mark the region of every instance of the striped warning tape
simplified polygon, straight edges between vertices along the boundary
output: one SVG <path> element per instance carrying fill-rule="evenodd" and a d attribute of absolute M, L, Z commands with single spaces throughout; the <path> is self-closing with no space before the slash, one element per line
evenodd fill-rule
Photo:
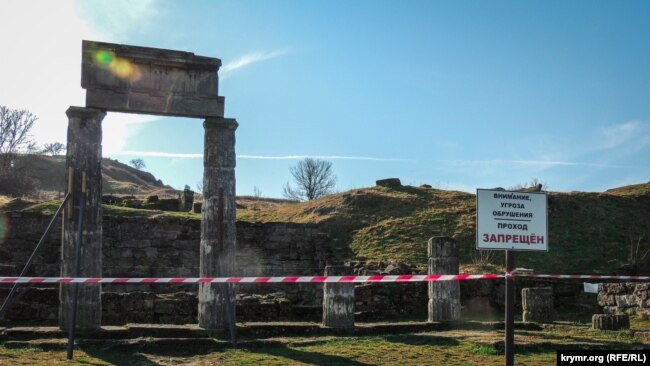
<path fill-rule="evenodd" d="M 578 279 L 599 280 L 644 281 L 650 280 L 650 276 L 597 275 L 573 275 L 549 274 L 519 273 L 515 271 L 504 275 L 498 274 L 490 274 L 470 275 L 466 274 L 452 275 L 384 275 L 362 276 L 289 276 L 267 277 L 210 277 L 188 278 L 82 278 L 60 277 L 0 277 L 0 284 L 24 283 L 22 284 L 66 283 L 132 284 L 137 283 L 147 284 L 156 283 L 186 284 L 197 283 L 369 283 L 378 282 L 382 283 L 399 282 L 421 282 L 454 281 L 484 279 L 495 279 L 507 277 L 524 277 L 554 279 Z"/>
<path fill-rule="evenodd" d="M 172 283 L 176 284 L 197 283 L 357 283 L 380 282 L 423 282 L 446 281 L 454 281 L 480 279 L 491 279 L 502 278 L 504 275 L 490 274 L 473 275 L 463 274 L 457 275 L 384 275 L 362 276 L 293 276 L 271 277 L 219 277 L 213 278 L 209 277 L 195 278 L 81 278 L 59 277 L 0 277 L 0 283 L 27 283 L 31 284 L 52 283 L 100 283 L 104 284 L 147 283 Z"/>
<path fill-rule="evenodd" d="M 635 276 L 613 275 L 574 275 L 552 274 L 544 274 L 522 273 L 516 273 L 515 271 L 514 276 L 519 277 L 547 278 L 552 279 L 602 279 L 628 281 L 645 281 L 650 280 L 650 276 Z"/>

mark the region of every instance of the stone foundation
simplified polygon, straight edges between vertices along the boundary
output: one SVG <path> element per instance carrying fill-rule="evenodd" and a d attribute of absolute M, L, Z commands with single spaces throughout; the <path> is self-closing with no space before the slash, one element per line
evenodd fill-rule
<path fill-rule="evenodd" d="M 601 283 L 598 287 L 598 305 L 601 306 L 605 314 L 624 314 L 635 315 L 639 313 L 646 313 L 650 312 L 650 283 Z"/>

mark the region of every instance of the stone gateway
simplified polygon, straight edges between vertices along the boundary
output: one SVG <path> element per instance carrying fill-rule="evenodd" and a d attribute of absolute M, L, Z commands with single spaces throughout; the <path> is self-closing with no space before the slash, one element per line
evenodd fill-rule
<path fill-rule="evenodd" d="M 235 206 L 235 131 L 238 125 L 235 119 L 224 119 L 224 98 L 218 95 L 218 70 L 222 63 L 219 59 L 194 55 L 193 53 L 135 46 L 87 41 L 82 41 L 82 72 L 81 85 L 86 91 L 86 107 L 69 107 L 67 113 L 69 121 L 66 160 L 68 193 L 72 195 L 64 214 L 63 227 L 61 276 L 73 275 L 74 251 L 76 238 L 74 234 L 81 223 L 83 232 L 79 275 L 85 277 L 102 277 L 102 263 L 101 150 L 102 132 L 101 122 L 108 111 L 203 118 L 205 130 L 203 196 L 200 254 L 200 276 L 228 276 L 234 274 L 236 245 Z M 198 312 L 199 326 L 212 331 L 224 331 L 229 322 L 234 321 L 234 294 L 223 285 L 200 284 L 198 298 Z M 76 330 L 90 332 L 101 328 L 101 285 L 84 285 L 79 288 L 79 309 Z M 68 330 L 67 309 L 72 301 L 71 286 L 63 283 L 60 287 L 60 328 Z M 85 209 L 80 211 L 82 198 Z"/>

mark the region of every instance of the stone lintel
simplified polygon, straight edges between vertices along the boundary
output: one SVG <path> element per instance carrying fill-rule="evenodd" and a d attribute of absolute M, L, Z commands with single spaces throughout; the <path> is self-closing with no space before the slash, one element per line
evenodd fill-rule
<path fill-rule="evenodd" d="M 82 41 L 82 72 L 81 85 L 86 91 L 86 106 L 112 111 L 133 113 L 205 118 L 206 117 L 222 117 L 224 112 L 224 98 L 218 95 L 218 71 L 221 64 L 220 59 L 194 55 L 188 52 L 88 41 Z"/>
<path fill-rule="evenodd" d="M 189 69 L 214 71 L 218 71 L 221 65 L 221 60 L 217 58 L 196 55 L 190 52 L 129 45 L 83 40 L 81 45 L 84 52 L 84 58 L 87 56 L 92 57 L 93 52 L 102 50 L 111 52 L 116 56 L 137 62 L 148 63 L 154 65 L 161 65 L 175 67 L 183 67 Z M 92 54 L 86 54 L 87 52 Z"/>

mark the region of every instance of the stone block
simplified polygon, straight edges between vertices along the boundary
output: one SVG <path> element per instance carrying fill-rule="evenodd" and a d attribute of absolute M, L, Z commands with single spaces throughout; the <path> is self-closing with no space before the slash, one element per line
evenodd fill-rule
<path fill-rule="evenodd" d="M 391 188 L 398 188 L 402 186 L 399 178 L 388 178 L 384 179 L 376 180 L 376 185 L 379 186 Z"/>
<path fill-rule="evenodd" d="M 605 330 L 612 330 L 629 329 L 630 326 L 629 321 L 629 316 L 626 314 L 620 314 L 616 315 L 608 314 L 594 314 L 592 317 L 592 326 L 594 329 Z"/>
<path fill-rule="evenodd" d="M 351 284 L 325 283 L 323 287 L 323 315 L 322 322 L 323 326 L 335 328 L 354 328 L 355 285 Z M 348 275 L 352 273 L 352 268 L 348 266 L 326 266 L 325 271 L 325 276 L 333 276 Z"/>
<path fill-rule="evenodd" d="M 460 319 L 461 310 L 460 297 L 460 284 L 456 281 L 446 281 L 442 282 L 428 282 L 428 322 L 454 321 Z M 434 237 L 428 240 L 427 252 L 429 257 L 428 264 L 428 274 L 441 274 L 446 275 L 459 273 L 458 245 L 454 239 L 447 237 Z"/>
<path fill-rule="evenodd" d="M 158 252 L 157 248 L 153 248 L 149 247 L 150 248 L 145 248 L 145 253 L 146 257 L 151 258 L 155 258 L 158 256 Z"/>
<path fill-rule="evenodd" d="M 522 291 L 522 295 L 523 321 L 527 322 L 553 323 L 554 305 L 553 288 L 547 287 L 537 287 L 535 288 L 524 288 Z"/>
<path fill-rule="evenodd" d="M 604 306 L 603 308 L 603 312 L 606 314 L 617 314 L 621 313 L 621 312 L 617 306 Z"/>
<path fill-rule="evenodd" d="M 615 306 L 616 302 L 615 295 L 613 295 L 607 294 L 603 292 L 599 292 L 597 296 L 598 305 L 601 306 Z"/>
<path fill-rule="evenodd" d="M 648 283 L 637 283 L 635 287 L 635 291 L 645 291 L 650 290 L 650 284 Z"/>
<path fill-rule="evenodd" d="M 112 111 L 193 117 L 223 117 L 224 98 L 218 96 L 218 77 L 217 72 L 221 64 L 219 59 L 200 56 L 187 52 L 87 41 L 82 42 L 82 86 L 86 91 L 86 106 Z M 118 62 L 127 66 L 116 72 L 108 65 Z"/>
<path fill-rule="evenodd" d="M 605 287 L 606 291 L 604 292 L 611 294 L 623 294 L 627 292 L 627 288 L 625 284 L 621 283 L 613 283 L 611 284 L 607 284 Z"/>
<path fill-rule="evenodd" d="M 615 298 L 617 307 L 623 307 L 621 308 L 633 307 L 637 306 L 637 300 L 636 296 L 632 295 L 616 295 Z"/>

